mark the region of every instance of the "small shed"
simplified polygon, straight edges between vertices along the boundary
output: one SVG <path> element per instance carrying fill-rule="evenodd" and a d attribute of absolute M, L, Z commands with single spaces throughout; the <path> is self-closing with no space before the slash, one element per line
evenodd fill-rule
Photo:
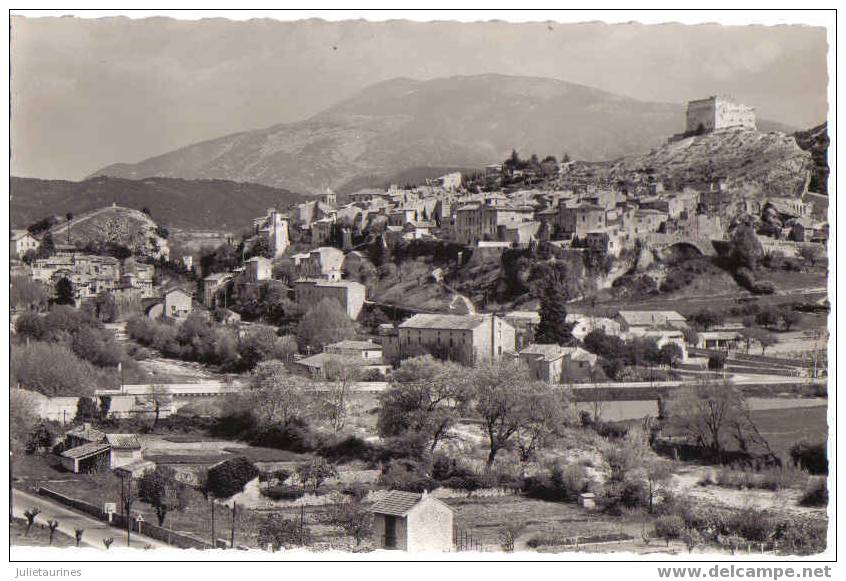
<path fill-rule="evenodd" d="M 60 456 L 61 463 L 64 468 L 74 473 L 96 472 L 109 466 L 110 454 L 111 446 L 106 443 L 91 442 L 64 451 Z"/>
<path fill-rule="evenodd" d="M 579 494 L 578 504 L 587 509 L 592 509 L 596 508 L 596 501 L 595 494 L 590 492 L 588 492 Z"/>
<path fill-rule="evenodd" d="M 123 479 L 128 478 L 136 479 L 142 477 L 147 472 L 155 469 L 156 465 L 154 462 L 147 460 L 138 460 L 123 465 L 114 469 L 114 473 L 119 477 Z"/>
<path fill-rule="evenodd" d="M 371 507 L 374 515 L 374 544 L 377 549 L 402 550 L 410 552 L 450 552 L 453 547 L 453 511 L 449 506 L 425 492 L 421 494 L 399 491 L 391 491 Z"/>
<path fill-rule="evenodd" d="M 127 464 L 142 460 L 142 450 L 141 443 L 137 435 L 132 433 L 124 434 L 112 433 L 105 436 L 106 442 L 111 446 L 110 459 L 110 468 L 114 469 Z"/>

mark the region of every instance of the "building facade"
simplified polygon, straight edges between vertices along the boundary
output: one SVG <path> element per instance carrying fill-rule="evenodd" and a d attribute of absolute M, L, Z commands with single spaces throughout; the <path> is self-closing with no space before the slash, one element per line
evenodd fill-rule
<path fill-rule="evenodd" d="M 712 96 L 707 98 L 688 102 L 686 118 L 686 132 L 691 134 L 698 133 L 706 133 L 730 127 L 740 127 L 756 130 L 756 117 L 754 108 L 736 102 L 731 97 L 723 96 Z"/>

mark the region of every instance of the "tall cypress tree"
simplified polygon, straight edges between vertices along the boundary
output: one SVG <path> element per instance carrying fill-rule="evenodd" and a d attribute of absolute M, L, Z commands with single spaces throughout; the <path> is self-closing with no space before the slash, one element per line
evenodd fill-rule
<path fill-rule="evenodd" d="M 565 287 L 556 276 L 548 276 L 545 287 L 540 299 L 540 321 L 535 333 L 535 339 L 536 343 L 548 344 L 571 345 L 574 340 L 572 333 L 572 324 L 566 322 L 567 313 L 566 306 L 568 295 Z"/>

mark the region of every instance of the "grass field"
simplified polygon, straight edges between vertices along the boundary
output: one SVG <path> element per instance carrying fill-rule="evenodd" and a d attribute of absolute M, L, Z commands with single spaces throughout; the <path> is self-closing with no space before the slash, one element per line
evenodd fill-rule
<path fill-rule="evenodd" d="M 504 496 L 491 498 L 452 498 L 445 500 L 454 511 L 454 526 L 466 531 L 488 549 L 499 549 L 501 536 L 506 526 L 518 523 L 525 526 L 518 538 L 518 544 L 538 534 L 559 534 L 570 537 L 626 532 L 639 539 L 641 524 L 630 519 L 624 519 L 586 510 L 574 504 L 542 501 L 518 496 Z"/>
<path fill-rule="evenodd" d="M 817 442 L 825 440 L 828 434 L 827 417 L 827 406 L 762 410 L 752 412 L 752 417 L 761 433 L 771 446 L 775 453 L 779 454 L 784 460 L 789 459 L 789 450 L 796 443 L 802 440 Z"/>

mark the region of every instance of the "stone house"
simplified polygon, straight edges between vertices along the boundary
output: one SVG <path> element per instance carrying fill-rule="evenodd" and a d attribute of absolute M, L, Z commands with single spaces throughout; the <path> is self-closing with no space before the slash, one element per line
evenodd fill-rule
<path fill-rule="evenodd" d="M 439 357 L 471 366 L 479 362 L 497 359 L 515 350 L 515 328 L 501 317 L 489 314 L 418 314 L 400 324 L 396 331 L 383 337 L 384 356 L 387 361 L 394 362 L 409 357 L 429 352 Z"/>
<path fill-rule="evenodd" d="M 393 490 L 373 505 L 372 510 L 374 517 L 373 533 L 374 545 L 377 549 L 400 550 L 411 552 L 450 552 L 453 547 L 453 511 L 449 506 L 425 492 L 419 494 Z"/>
<path fill-rule="evenodd" d="M 36 251 L 40 245 L 39 241 L 26 230 L 12 230 L 10 237 L 10 256 L 14 258 L 21 258 L 30 250 Z"/>
<path fill-rule="evenodd" d="M 226 285 L 234 276 L 230 273 L 213 273 L 203 278 L 202 283 L 202 303 L 207 307 L 211 308 L 215 307 L 218 300 L 218 296 L 226 289 Z"/>
<path fill-rule="evenodd" d="M 280 213 L 274 208 L 269 208 L 266 215 L 258 218 L 254 219 L 253 223 L 256 237 L 266 238 L 268 245 L 273 257 L 278 257 L 283 255 L 287 249 L 290 243 L 288 217 Z"/>
<path fill-rule="evenodd" d="M 585 236 L 588 232 L 605 228 L 606 224 L 606 209 L 598 205 L 581 203 L 573 204 L 569 203 L 562 199 L 559 206 L 558 221 L 559 230 L 565 237 L 574 236 L 581 237 Z"/>
<path fill-rule="evenodd" d="M 162 297 L 151 304 L 147 307 L 145 312 L 148 317 L 153 319 L 164 318 L 175 320 L 181 320 L 186 318 L 192 311 L 192 297 L 182 289 L 176 288 L 165 292 Z"/>
<path fill-rule="evenodd" d="M 616 321 L 620 323 L 620 328 L 621 332 L 626 333 L 640 329 L 645 331 L 649 328 L 667 326 L 682 330 L 688 326 L 686 320 L 682 315 L 675 311 L 619 311 L 615 318 Z"/>
<path fill-rule="evenodd" d="M 598 357 L 579 347 L 565 347 L 555 344 L 533 344 L 519 352 L 519 357 L 528 367 L 531 375 L 534 379 L 550 383 L 577 383 L 591 381 Z"/>
<path fill-rule="evenodd" d="M 113 469 L 142 460 L 142 447 L 139 437 L 135 434 L 118 434 L 114 433 L 105 435 L 105 441 L 110 447 L 109 467 Z"/>
<path fill-rule="evenodd" d="M 300 279 L 295 282 L 295 301 L 302 309 L 306 310 L 326 298 L 336 300 L 352 320 L 356 320 L 361 312 L 366 296 L 366 287 L 360 283 L 352 281 L 336 281 L 313 279 Z"/>

